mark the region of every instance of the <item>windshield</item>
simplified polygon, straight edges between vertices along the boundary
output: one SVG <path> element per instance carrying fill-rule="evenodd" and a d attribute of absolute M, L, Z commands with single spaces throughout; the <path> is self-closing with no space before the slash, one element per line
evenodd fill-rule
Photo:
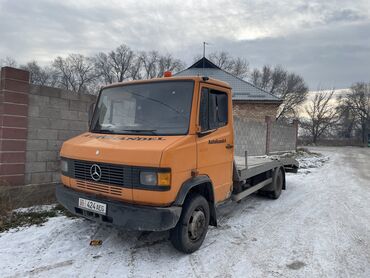
<path fill-rule="evenodd" d="M 170 135 L 182 135 L 188 133 L 194 82 L 192 81 L 166 81 L 164 82 L 157 82 L 127 85 L 118 87 L 104 89 L 101 93 L 92 121 L 90 132 L 120 134 Z"/>

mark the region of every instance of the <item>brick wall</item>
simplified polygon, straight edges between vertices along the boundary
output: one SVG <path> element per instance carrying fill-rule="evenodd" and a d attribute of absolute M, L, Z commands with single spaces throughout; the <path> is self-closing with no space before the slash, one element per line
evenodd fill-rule
<path fill-rule="evenodd" d="M 277 104 L 265 103 L 267 104 L 259 103 L 251 103 L 235 102 L 234 100 L 233 105 L 233 110 L 234 116 L 235 116 L 242 119 L 247 119 L 251 121 L 265 122 L 265 117 L 267 116 L 272 118 L 276 118 L 279 105 Z"/>
<path fill-rule="evenodd" d="M 29 75 L 28 71 L 18 70 L 9 67 L 5 67 L 1 69 L 0 92 L 0 184 L 13 185 L 22 184 L 24 180 L 25 156 L 27 133 L 27 118 L 28 102 L 29 80 Z"/>
<path fill-rule="evenodd" d="M 90 104 L 94 102 L 96 97 L 92 95 L 82 94 L 77 94 L 72 92 L 50 87 L 31 85 L 29 93 L 28 126 L 26 153 L 25 176 L 25 184 L 38 184 L 59 182 L 60 178 L 59 165 L 59 152 L 63 141 L 82 133 L 88 129 L 88 111 Z"/>
<path fill-rule="evenodd" d="M 54 201 L 54 189 L 53 184 L 59 182 L 59 151 L 63 141 L 87 130 L 88 126 L 88 111 L 91 103 L 95 102 L 96 96 L 75 93 L 59 89 L 42 86 L 29 85 L 29 72 L 8 67 L 1 68 L 0 91 L 0 209 L 6 207 L 7 209 Z"/>

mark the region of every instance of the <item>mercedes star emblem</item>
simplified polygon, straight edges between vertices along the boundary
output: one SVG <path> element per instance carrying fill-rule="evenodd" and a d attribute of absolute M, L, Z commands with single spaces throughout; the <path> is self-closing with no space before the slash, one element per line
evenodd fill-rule
<path fill-rule="evenodd" d="M 100 166 L 96 164 L 93 164 L 90 169 L 90 173 L 91 177 L 94 181 L 99 181 L 101 179 L 101 175 L 102 175 Z"/>

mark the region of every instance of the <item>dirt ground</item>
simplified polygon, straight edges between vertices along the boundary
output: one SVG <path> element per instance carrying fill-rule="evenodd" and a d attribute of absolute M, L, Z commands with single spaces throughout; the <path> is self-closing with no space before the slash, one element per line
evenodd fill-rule
<path fill-rule="evenodd" d="M 278 200 L 271 200 L 254 195 L 237 204 L 231 203 L 222 206 L 219 210 L 219 227 L 210 229 L 206 239 L 200 250 L 190 255 L 182 254 L 173 249 L 168 239 L 168 233 L 145 233 L 120 231 L 79 218 L 73 219 L 62 216 L 52 218 L 41 227 L 33 226 L 0 234 L 0 277 L 102 277 L 106 276 L 115 277 L 370 277 L 370 149 L 347 147 L 312 148 L 330 158 L 321 168 L 304 169 L 298 174 L 287 174 L 287 189 Z M 103 239 L 103 246 L 89 246 L 90 239 Z"/>

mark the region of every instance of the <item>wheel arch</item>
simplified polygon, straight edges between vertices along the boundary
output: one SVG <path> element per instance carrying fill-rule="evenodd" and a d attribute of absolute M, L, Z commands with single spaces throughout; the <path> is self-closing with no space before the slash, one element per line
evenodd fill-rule
<path fill-rule="evenodd" d="M 195 192 L 200 194 L 206 199 L 209 204 L 210 212 L 210 225 L 217 226 L 217 218 L 215 206 L 215 199 L 213 187 L 213 184 L 209 177 L 205 175 L 201 175 L 192 178 L 184 182 L 182 185 L 174 203 L 174 205 L 178 206 L 182 206 L 187 196 L 191 193 Z"/>

